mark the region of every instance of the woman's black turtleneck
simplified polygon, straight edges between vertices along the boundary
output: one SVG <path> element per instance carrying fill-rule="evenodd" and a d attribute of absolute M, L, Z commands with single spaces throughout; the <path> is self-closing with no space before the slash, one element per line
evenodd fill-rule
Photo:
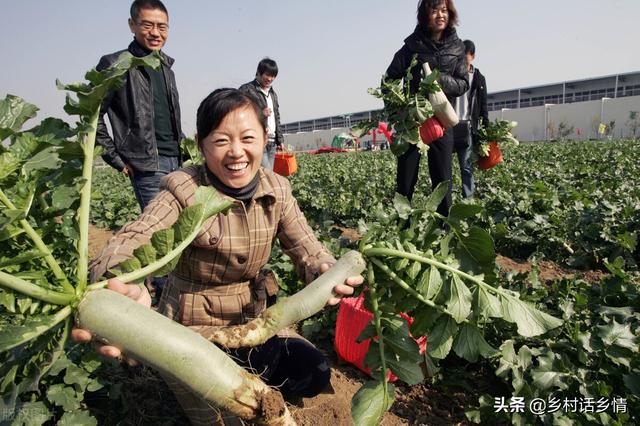
<path fill-rule="evenodd" d="M 259 173 L 256 174 L 249 184 L 241 188 L 232 188 L 226 185 L 213 173 L 205 166 L 204 166 L 208 177 L 213 187 L 225 195 L 243 202 L 247 206 L 249 205 L 257 190 L 259 179 Z"/>

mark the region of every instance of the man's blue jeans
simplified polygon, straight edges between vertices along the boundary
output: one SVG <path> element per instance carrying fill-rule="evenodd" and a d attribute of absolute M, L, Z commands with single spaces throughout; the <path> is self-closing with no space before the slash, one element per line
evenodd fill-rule
<path fill-rule="evenodd" d="M 178 169 L 179 165 L 178 157 L 158 156 L 158 171 L 147 172 L 137 171 L 131 179 L 132 184 L 136 198 L 142 211 L 143 211 L 150 202 L 159 192 L 160 180 L 161 178 Z"/>
<path fill-rule="evenodd" d="M 269 170 L 273 170 L 276 151 L 276 144 L 270 140 L 265 147 L 262 160 L 262 167 Z"/>
<path fill-rule="evenodd" d="M 179 161 L 178 157 L 158 156 L 158 171 L 154 172 L 143 172 L 141 171 L 135 172 L 131 180 L 135 195 L 142 212 L 150 202 L 159 193 L 160 179 L 179 168 Z M 156 304 L 168 278 L 165 276 L 163 277 L 155 277 L 151 278 L 151 283 L 156 290 Z"/>
<path fill-rule="evenodd" d="M 473 174 L 473 165 L 471 161 L 472 145 L 469 145 L 466 149 L 458 151 L 457 152 L 458 159 L 461 172 L 462 188 L 462 192 L 463 198 L 468 198 L 472 196 L 475 190 L 475 186 Z"/>
<path fill-rule="evenodd" d="M 463 198 L 468 198 L 473 195 L 475 188 L 473 173 L 473 165 L 471 161 L 471 157 L 473 148 L 471 130 L 469 121 L 461 121 L 453 128 L 454 138 L 454 151 L 456 152 L 458 159 L 461 173 L 462 191 Z"/>

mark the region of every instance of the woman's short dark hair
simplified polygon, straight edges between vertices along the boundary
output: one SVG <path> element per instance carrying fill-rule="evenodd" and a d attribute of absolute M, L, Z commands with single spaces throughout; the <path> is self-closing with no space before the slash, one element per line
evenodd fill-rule
<path fill-rule="evenodd" d="M 458 24 L 458 13 L 454 5 L 453 0 L 420 0 L 417 9 L 417 16 L 418 24 L 421 28 L 430 30 L 429 25 L 429 11 L 434 9 L 442 3 L 445 3 L 449 14 L 448 28 L 452 28 Z"/>
<path fill-rule="evenodd" d="M 132 4 L 130 10 L 130 15 L 133 22 L 138 20 L 140 10 L 143 9 L 160 10 L 168 16 L 168 12 L 162 1 L 158 0 L 135 0 Z"/>
<path fill-rule="evenodd" d="M 232 88 L 223 88 L 215 90 L 211 93 L 203 100 L 198 108 L 197 113 L 196 126 L 198 138 L 198 144 L 220 125 L 221 123 L 228 114 L 240 108 L 251 107 L 254 111 L 263 128 L 266 132 L 267 124 L 267 119 L 260 108 L 257 100 L 251 94 Z"/>
<path fill-rule="evenodd" d="M 258 65 L 257 70 L 257 75 L 266 74 L 270 76 L 276 77 L 278 73 L 278 67 L 276 61 L 267 57 L 261 60 Z"/>

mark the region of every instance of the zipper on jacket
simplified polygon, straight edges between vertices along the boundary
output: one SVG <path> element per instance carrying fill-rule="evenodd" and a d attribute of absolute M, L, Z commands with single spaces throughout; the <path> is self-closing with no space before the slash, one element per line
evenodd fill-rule
<path fill-rule="evenodd" d="M 153 89 L 153 85 L 151 82 L 151 78 L 148 71 L 145 69 L 146 78 L 148 78 L 148 81 L 151 104 L 153 106 L 151 109 L 151 120 L 153 132 L 152 133 L 152 139 L 154 144 L 156 157 L 155 159 L 156 163 L 156 172 L 158 172 L 160 167 L 159 160 L 159 153 L 157 145 L 157 141 L 155 133 L 155 102 Z M 161 68 L 163 65 L 161 62 Z"/>

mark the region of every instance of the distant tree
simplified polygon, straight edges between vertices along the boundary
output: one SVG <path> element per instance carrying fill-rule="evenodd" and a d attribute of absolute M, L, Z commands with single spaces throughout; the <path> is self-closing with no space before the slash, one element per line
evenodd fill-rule
<path fill-rule="evenodd" d="M 606 127 L 606 133 L 609 139 L 610 139 L 614 136 L 614 132 L 616 123 L 615 120 L 613 120 L 609 122 Z"/>
<path fill-rule="evenodd" d="M 552 141 L 557 139 L 557 127 L 554 121 L 550 121 L 547 125 L 547 138 Z"/>
<path fill-rule="evenodd" d="M 574 126 L 569 124 L 565 121 L 564 120 L 559 123 L 557 131 L 557 135 L 558 139 L 563 140 L 565 139 L 574 132 Z"/>
<path fill-rule="evenodd" d="M 600 124 L 601 124 L 600 117 L 601 116 L 593 116 L 591 121 L 591 125 L 592 135 L 593 135 L 596 140 L 599 136 L 598 132 Z"/>
<path fill-rule="evenodd" d="M 631 130 L 633 139 L 636 139 L 636 135 L 637 131 L 640 127 L 640 113 L 637 111 L 629 111 L 629 118 L 626 123 L 627 127 Z"/>

